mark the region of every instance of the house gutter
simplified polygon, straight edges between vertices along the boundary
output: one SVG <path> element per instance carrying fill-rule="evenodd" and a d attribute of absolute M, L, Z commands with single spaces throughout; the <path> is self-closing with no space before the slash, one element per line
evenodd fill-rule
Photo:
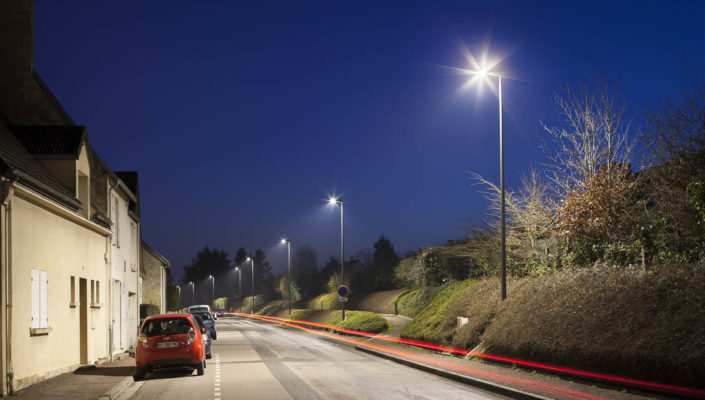
<path fill-rule="evenodd" d="M 113 232 L 112 227 L 112 205 L 113 203 L 111 195 L 113 191 L 119 184 L 120 180 L 116 178 L 116 182 L 109 187 L 107 198 L 108 204 L 108 217 L 111 221 L 111 225 L 110 228 L 111 234 L 107 244 L 107 251 L 110 255 L 105 257 L 108 264 L 108 276 L 107 289 L 109 309 L 107 314 L 108 316 L 108 359 L 111 363 L 113 360 L 113 324 L 114 326 L 113 315 L 114 305 L 112 269 L 113 266 L 112 241 Z"/>
<path fill-rule="evenodd" d="M 12 325 L 12 288 L 11 279 L 12 277 L 10 263 L 11 262 L 10 253 L 11 244 L 9 235 L 11 226 L 10 221 L 11 211 L 12 185 L 16 178 L 12 177 L 9 178 L 4 176 L 0 178 L 0 206 L 2 209 L 2 214 L 0 214 L 1 231 L 0 236 L 2 240 L 0 247 L 0 265 L 2 280 L 2 291 L 4 295 L 2 299 L 2 303 L 3 323 L 5 330 L 2 340 L 2 352 L 4 353 L 2 369 L 5 374 L 4 380 L 1 391 L 3 395 L 13 392 L 13 381 L 14 377 L 12 361 L 11 341 Z"/>

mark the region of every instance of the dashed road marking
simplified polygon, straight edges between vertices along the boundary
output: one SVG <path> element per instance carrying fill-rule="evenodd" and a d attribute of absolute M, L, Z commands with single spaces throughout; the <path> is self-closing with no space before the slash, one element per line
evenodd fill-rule
<path fill-rule="evenodd" d="M 221 385 L 220 378 L 221 380 L 220 373 L 220 356 L 219 354 L 215 354 L 215 370 L 214 393 L 214 400 L 221 400 Z"/>

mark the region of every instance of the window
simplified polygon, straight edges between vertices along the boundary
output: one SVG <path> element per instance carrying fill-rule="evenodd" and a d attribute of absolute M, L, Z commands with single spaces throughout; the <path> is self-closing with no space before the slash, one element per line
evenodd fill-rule
<path fill-rule="evenodd" d="M 99 281 L 97 281 L 91 280 L 91 307 L 94 308 L 99 308 L 100 306 L 99 289 Z"/>
<path fill-rule="evenodd" d="M 70 280 L 70 307 L 76 307 L 75 296 L 75 277 L 71 275 Z"/>
<path fill-rule="evenodd" d="M 96 305 L 99 305 L 100 303 L 100 282 L 98 281 L 95 282 L 96 292 L 95 301 Z"/>
<path fill-rule="evenodd" d="M 131 269 L 132 273 L 137 271 L 137 254 L 138 250 L 137 237 L 136 225 L 131 222 L 131 242 L 132 248 L 130 252 Z"/>
<path fill-rule="evenodd" d="M 32 330 L 43 329 L 48 329 L 47 303 L 47 288 L 48 284 L 47 275 L 47 271 L 42 270 L 31 269 L 31 284 L 32 306 L 32 317 L 31 326 Z"/>
<path fill-rule="evenodd" d="M 90 284 L 91 294 L 90 299 L 91 305 L 94 305 L 95 303 L 95 281 L 91 279 Z"/>

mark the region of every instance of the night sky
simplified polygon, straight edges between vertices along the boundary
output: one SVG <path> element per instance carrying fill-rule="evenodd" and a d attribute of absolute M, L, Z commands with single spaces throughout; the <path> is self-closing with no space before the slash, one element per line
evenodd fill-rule
<path fill-rule="evenodd" d="M 292 250 L 307 243 L 319 253 L 319 266 L 331 255 L 339 257 L 339 210 L 325 206 L 328 194 L 342 195 L 345 202 L 346 256 L 370 248 L 380 234 L 386 235 L 401 253 L 458 238 L 469 222 L 482 223 L 487 204 L 478 187 L 471 185 L 466 171 L 474 171 L 495 182 L 499 179 L 497 98 L 488 85 L 459 90 L 468 79 L 446 67 L 469 67 L 463 49 L 480 58 L 486 50 L 491 58 L 503 60 L 494 69 L 514 79 L 504 81 L 506 184 L 514 188 L 530 165 L 543 163 L 541 121 L 554 125 L 557 119 L 552 95 L 566 86 L 603 78 L 619 88 L 635 130 L 644 126 L 644 113 L 678 91 L 684 64 L 702 65 L 705 52 L 705 4 L 701 1 L 472 2 L 254 1 L 247 2 L 183 1 L 126 1 L 116 2 L 35 0 L 35 68 L 77 124 L 86 125 L 90 141 L 111 169 L 139 171 L 143 239 L 170 260 L 178 273 L 203 246 L 223 248 L 231 254 L 239 247 L 264 249 L 275 270 L 285 269 L 285 249 L 276 243 L 283 234 L 292 239 Z"/>

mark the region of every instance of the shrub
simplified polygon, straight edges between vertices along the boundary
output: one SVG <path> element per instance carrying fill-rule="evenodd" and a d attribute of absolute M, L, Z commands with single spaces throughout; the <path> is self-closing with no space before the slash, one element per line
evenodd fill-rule
<path fill-rule="evenodd" d="M 341 316 L 339 313 L 335 313 L 326 323 L 332 325 L 348 329 L 372 333 L 380 333 L 389 331 L 393 327 L 384 318 L 374 313 L 365 311 L 348 311 L 346 314 L 346 320 L 341 322 Z"/>
<path fill-rule="evenodd" d="M 142 320 L 152 315 L 160 314 L 160 309 L 157 305 L 153 304 L 149 304 L 145 303 L 146 304 L 140 304 L 140 319 Z"/>

